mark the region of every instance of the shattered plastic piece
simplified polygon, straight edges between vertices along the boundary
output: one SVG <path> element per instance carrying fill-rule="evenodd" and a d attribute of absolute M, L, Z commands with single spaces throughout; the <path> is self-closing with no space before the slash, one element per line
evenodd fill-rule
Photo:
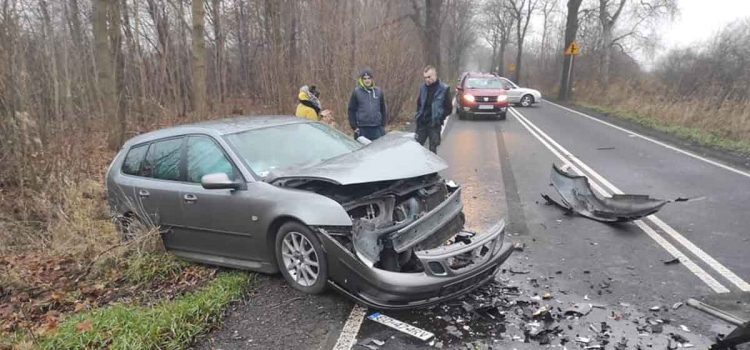
<path fill-rule="evenodd" d="M 683 325 L 681 325 L 679 326 L 682 331 L 687 332 L 688 332 L 689 334 L 690 330 L 687 326 Z"/>
<path fill-rule="evenodd" d="M 682 302 L 679 302 L 675 303 L 672 307 L 673 310 L 676 310 L 680 308 L 683 304 Z"/>
<path fill-rule="evenodd" d="M 680 259 L 678 258 L 674 258 L 674 259 L 663 261 L 664 264 L 667 265 L 677 264 L 680 263 Z"/>
<path fill-rule="evenodd" d="M 549 310 L 546 306 L 542 306 L 533 313 L 532 316 L 536 317 L 541 316 L 547 313 Z"/>
<path fill-rule="evenodd" d="M 523 251 L 525 248 L 525 244 L 520 242 L 518 242 L 513 244 L 513 249 L 517 251 Z"/>
<path fill-rule="evenodd" d="M 592 306 L 592 304 L 584 303 L 577 303 L 579 304 L 575 304 L 564 311 L 564 315 L 569 316 L 567 315 L 580 316 L 584 316 L 591 312 Z"/>
<path fill-rule="evenodd" d="M 710 350 L 717 350 L 732 349 L 736 345 L 742 344 L 750 341 L 750 321 L 749 321 L 739 326 L 729 334 L 715 344 L 711 346 Z"/>
<path fill-rule="evenodd" d="M 582 343 L 587 344 L 591 342 L 591 339 L 587 337 L 576 337 L 574 341 Z"/>
<path fill-rule="evenodd" d="M 547 292 L 541 297 L 545 300 L 548 300 L 553 298 L 553 295 L 551 293 Z"/>
<path fill-rule="evenodd" d="M 661 307 L 659 306 L 654 306 L 649 309 L 651 311 L 660 311 L 661 309 Z"/>
<path fill-rule="evenodd" d="M 368 319 L 380 323 L 384 325 L 402 332 L 413 336 L 421 340 L 425 341 L 435 336 L 433 333 L 429 332 L 411 325 L 395 319 L 382 314 L 378 312 L 368 315 Z"/>
<path fill-rule="evenodd" d="M 623 222 L 635 220 L 655 213 L 669 201 L 651 198 L 647 195 L 615 194 L 611 197 L 604 197 L 597 194 L 592 190 L 588 178 L 584 176 L 574 176 L 563 171 L 553 164 L 553 170 L 550 177 L 550 181 L 560 195 L 562 203 L 555 202 L 548 196 L 542 195 L 548 202 L 564 209 L 568 212 L 573 212 L 593 220 L 604 222 Z"/>
<path fill-rule="evenodd" d="M 385 341 L 382 341 L 374 338 L 373 337 L 372 342 L 379 346 L 383 346 L 385 343 Z"/>

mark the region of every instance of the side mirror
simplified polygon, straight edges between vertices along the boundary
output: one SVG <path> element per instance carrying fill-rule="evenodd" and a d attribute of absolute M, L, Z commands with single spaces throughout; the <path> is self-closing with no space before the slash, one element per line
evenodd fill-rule
<path fill-rule="evenodd" d="M 459 86 L 458 86 L 455 88 L 457 92 L 459 92 L 463 91 L 463 88 Z"/>
<path fill-rule="evenodd" d="M 203 188 L 208 189 L 231 189 L 236 190 L 241 188 L 241 183 L 230 180 L 226 173 L 212 173 L 204 175 L 201 179 L 201 184 Z"/>

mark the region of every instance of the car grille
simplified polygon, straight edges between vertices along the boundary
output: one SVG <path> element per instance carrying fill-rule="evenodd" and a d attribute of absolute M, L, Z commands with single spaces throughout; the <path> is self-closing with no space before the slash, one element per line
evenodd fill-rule
<path fill-rule="evenodd" d="M 476 96 L 475 99 L 476 102 L 496 102 L 497 100 L 497 96 Z"/>

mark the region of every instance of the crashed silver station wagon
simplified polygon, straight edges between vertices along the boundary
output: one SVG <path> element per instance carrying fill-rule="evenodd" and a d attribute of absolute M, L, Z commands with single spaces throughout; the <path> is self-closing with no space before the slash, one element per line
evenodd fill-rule
<path fill-rule="evenodd" d="M 304 292 L 319 293 L 329 285 L 363 304 L 382 309 L 409 308 L 428 305 L 463 294 L 492 279 L 498 268 L 511 254 L 511 246 L 503 241 L 505 224 L 502 220 L 484 233 L 463 232 L 464 220 L 461 188 L 437 175 L 447 167 L 444 161 L 415 142 L 411 134 L 392 132 L 374 142 L 364 145 L 326 125 L 292 117 L 271 116 L 234 118 L 169 128 L 140 135 L 127 141 L 110 166 L 106 178 L 109 204 L 123 233 L 128 235 L 136 222 L 160 227 L 165 248 L 183 258 L 205 263 L 270 273 L 280 272 L 293 287 Z"/>

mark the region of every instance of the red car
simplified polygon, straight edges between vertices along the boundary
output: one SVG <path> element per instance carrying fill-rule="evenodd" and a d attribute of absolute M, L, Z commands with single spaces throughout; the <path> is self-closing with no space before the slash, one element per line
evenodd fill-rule
<path fill-rule="evenodd" d="M 506 119 L 506 113 L 509 105 L 507 92 L 504 88 L 503 81 L 495 75 L 487 73 L 470 73 L 463 74 L 456 89 L 456 107 L 459 119 L 476 118 L 476 117 L 485 116 L 496 118 L 502 120 Z"/>

